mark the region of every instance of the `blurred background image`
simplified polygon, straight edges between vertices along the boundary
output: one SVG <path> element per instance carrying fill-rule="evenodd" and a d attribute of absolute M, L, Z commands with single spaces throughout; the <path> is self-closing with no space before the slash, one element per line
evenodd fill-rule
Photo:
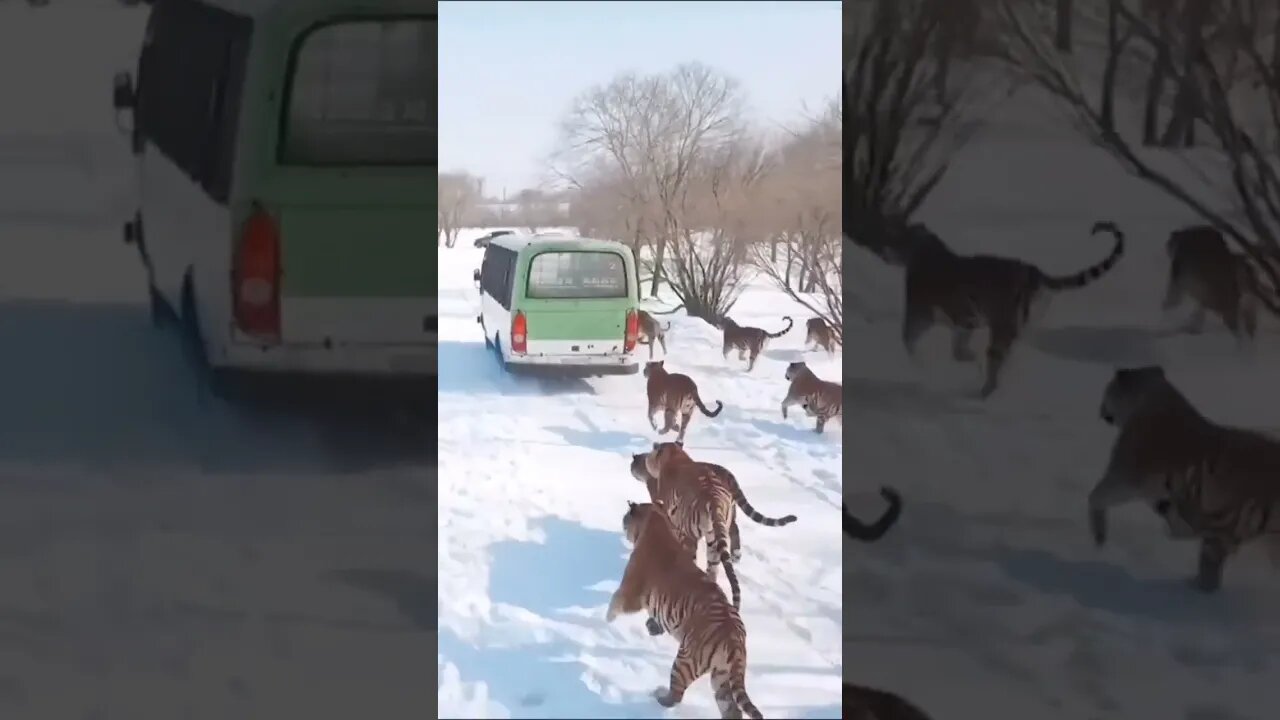
<path fill-rule="evenodd" d="M 435 24 L 421 2 L 317 2 L 53 0 L 39 3 L 0 2 L 0 505 L 4 560 L 0 575 L 0 716 L 13 718 L 310 717 L 397 716 L 393 709 L 431 707 L 411 668 L 425 666 L 433 620 L 426 517 L 433 511 L 431 419 L 435 290 L 428 260 L 405 270 L 433 225 Z M 296 111 L 285 111 L 281 90 L 296 78 Z M 277 152 L 278 128 L 293 128 L 290 152 Z M 360 245 L 342 244 L 358 228 Z"/>

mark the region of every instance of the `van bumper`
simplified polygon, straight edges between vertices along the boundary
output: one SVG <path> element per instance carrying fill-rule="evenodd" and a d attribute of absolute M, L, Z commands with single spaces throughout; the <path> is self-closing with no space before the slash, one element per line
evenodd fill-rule
<path fill-rule="evenodd" d="M 512 354 L 507 360 L 507 365 L 514 368 L 578 370 L 608 374 L 633 374 L 638 372 L 639 365 L 631 356 L 609 355 L 555 354 L 538 354 L 528 355 Z"/>
<path fill-rule="evenodd" d="M 228 346 L 223 363 L 213 363 L 217 368 L 272 373 L 315 375 L 398 377 L 435 377 L 438 373 L 437 341 L 433 338 L 428 345 L 336 345 L 330 348 L 319 345 L 283 345 L 266 347 L 246 344 L 236 344 Z"/>

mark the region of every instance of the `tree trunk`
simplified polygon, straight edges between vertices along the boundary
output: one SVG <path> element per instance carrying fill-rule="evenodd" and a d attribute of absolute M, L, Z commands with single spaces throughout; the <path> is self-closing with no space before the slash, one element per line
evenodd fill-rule
<path fill-rule="evenodd" d="M 1272 42 L 1272 57 L 1271 61 L 1272 67 L 1272 72 L 1275 77 L 1280 77 L 1280 9 L 1272 9 L 1275 14 L 1273 21 Z"/>
<path fill-rule="evenodd" d="M 1173 113 L 1162 140 L 1163 146 L 1174 147 L 1180 143 L 1183 147 L 1193 147 L 1195 142 L 1195 126 L 1201 100 L 1194 79 L 1194 67 L 1204 50 L 1204 25 L 1208 19 L 1209 5 L 1208 0 L 1188 0 L 1182 19 L 1182 29 L 1184 52 L 1182 60 L 1183 70 Z"/>
<path fill-rule="evenodd" d="M 1160 109 L 1171 59 L 1169 55 L 1169 41 L 1166 22 L 1160 18 L 1158 29 L 1159 37 L 1154 48 L 1156 55 L 1153 61 L 1147 85 L 1143 119 L 1143 130 L 1142 141 L 1143 145 L 1149 147 L 1157 145 L 1159 141 L 1159 133 L 1158 129 Z"/>
<path fill-rule="evenodd" d="M 1072 0 L 1057 0 L 1056 7 L 1056 22 L 1055 45 L 1060 52 L 1071 53 L 1073 43 L 1072 38 L 1073 4 Z"/>
<path fill-rule="evenodd" d="M 650 285 L 650 297 L 657 297 L 662 274 L 662 270 L 665 259 L 667 244 L 667 239 L 664 233 L 656 239 L 653 267 L 653 273 Z"/>
<path fill-rule="evenodd" d="M 1100 108 L 1101 123 L 1106 131 L 1115 131 L 1114 89 L 1118 71 L 1119 61 L 1122 49 L 1119 29 L 1120 11 L 1120 0 L 1108 0 L 1107 11 L 1107 56 L 1101 89 Z"/>
<path fill-rule="evenodd" d="M 789 237 L 786 245 L 787 259 L 785 270 L 783 276 L 785 279 L 784 287 L 791 287 L 792 272 L 794 260 L 794 252 L 793 245 Z"/>
<path fill-rule="evenodd" d="M 641 275 L 641 258 L 643 243 L 642 234 L 638 227 L 634 231 L 631 246 L 635 262 L 635 280 L 637 288 L 637 296 L 639 296 L 643 283 Z"/>

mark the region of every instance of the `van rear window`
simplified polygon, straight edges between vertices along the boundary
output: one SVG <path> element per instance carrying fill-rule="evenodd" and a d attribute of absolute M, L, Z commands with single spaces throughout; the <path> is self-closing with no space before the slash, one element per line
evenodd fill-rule
<path fill-rule="evenodd" d="M 574 251 L 556 252 L 539 253 L 531 260 L 526 291 L 527 297 L 537 299 L 578 299 L 627 298 L 628 279 L 623 259 L 618 253 L 603 251 Z"/>
<path fill-rule="evenodd" d="M 379 20 L 354 20 L 322 25 L 303 36 L 295 47 L 290 72 L 280 154 L 282 163 L 308 165 L 434 165 L 436 161 L 437 24 L 433 18 L 414 17 Z"/>

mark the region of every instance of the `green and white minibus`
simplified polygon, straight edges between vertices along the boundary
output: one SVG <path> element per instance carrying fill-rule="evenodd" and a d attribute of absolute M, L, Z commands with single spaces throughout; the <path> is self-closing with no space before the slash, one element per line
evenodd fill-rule
<path fill-rule="evenodd" d="M 486 248 L 481 267 L 473 273 L 481 295 L 481 314 L 477 317 L 487 346 L 494 350 L 505 369 L 554 368 L 581 375 L 632 374 L 640 369 L 633 353 L 638 337 L 638 289 L 636 285 L 635 259 L 630 248 L 618 242 L 551 235 L 506 235 L 493 237 Z"/>
<path fill-rule="evenodd" d="M 427 376 L 435 374 L 437 339 L 435 242 L 437 3 L 420 0 L 153 0 L 136 72 L 116 75 L 114 101 L 118 111 L 132 113 L 133 151 L 137 159 L 137 212 L 125 224 L 125 240 L 137 245 L 145 266 L 154 320 L 175 320 L 212 372 L 245 370 L 310 374 Z"/>

